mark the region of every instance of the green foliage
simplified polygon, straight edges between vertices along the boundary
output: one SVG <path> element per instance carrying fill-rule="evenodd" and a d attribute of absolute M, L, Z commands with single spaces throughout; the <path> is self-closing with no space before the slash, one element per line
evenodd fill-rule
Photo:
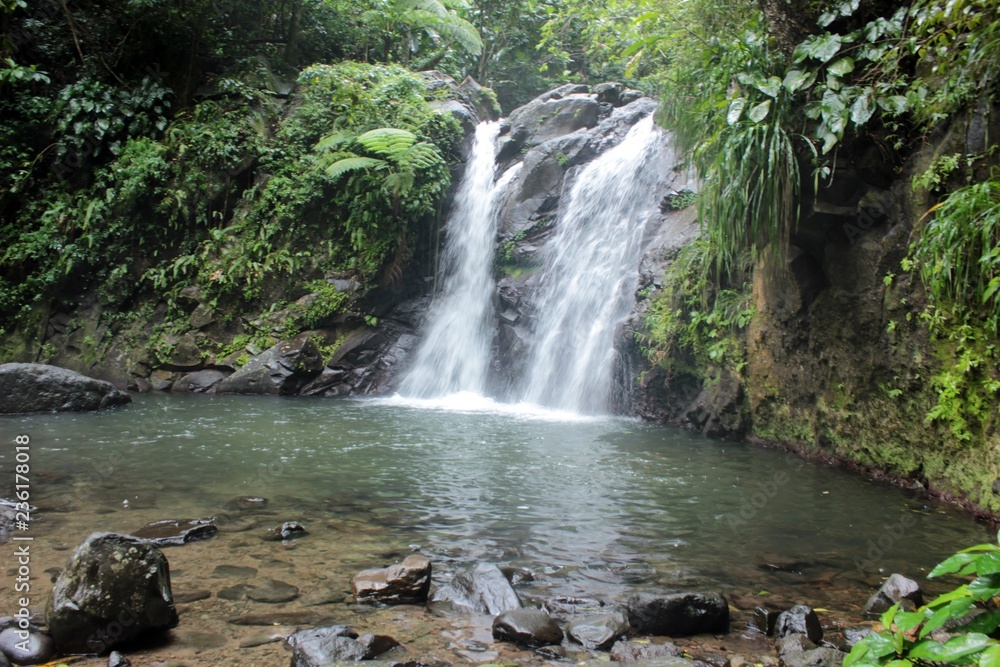
<path fill-rule="evenodd" d="M 1000 177 L 995 172 L 993 179 L 959 189 L 951 193 L 931 210 L 932 218 L 921 231 L 911 251 L 912 259 L 919 271 L 921 279 L 935 302 L 958 304 L 984 322 L 988 330 L 996 333 L 1000 324 Z"/>
<path fill-rule="evenodd" d="M 689 189 L 683 189 L 680 191 L 671 193 L 666 196 L 662 206 L 665 210 L 678 211 L 685 209 L 697 203 L 697 193 Z"/>
<path fill-rule="evenodd" d="M 992 637 L 1000 625 L 1000 613 L 993 604 L 993 600 L 1000 592 L 1000 545 L 983 543 L 961 551 L 936 566 L 928 576 L 932 578 L 943 576 L 973 577 L 971 581 L 941 595 L 913 612 L 902 611 L 897 603 L 881 616 L 883 630 L 865 637 L 856 644 L 844 661 L 844 667 L 910 667 L 927 664 L 977 665 L 981 667 L 995 667 L 1000 661 L 1000 641 Z"/>
<path fill-rule="evenodd" d="M 314 329 L 326 325 L 337 315 L 341 313 L 350 301 L 350 295 L 345 292 L 338 291 L 334 285 L 324 280 L 318 280 L 310 283 L 305 286 L 310 293 L 308 305 L 301 309 L 293 309 L 294 325 L 301 330 Z"/>
<path fill-rule="evenodd" d="M 118 155 L 129 137 L 147 136 L 165 129 L 173 92 L 146 76 L 138 87 L 128 90 L 104 84 L 96 80 L 85 78 L 65 87 L 59 92 L 53 112 L 56 132 L 61 137 L 56 156 L 62 159 L 70 155 L 79 160 L 100 156 L 105 149 L 113 155 Z"/>
<path fill-rule="evenodd" d="M 435 41 L 442 41 L 445 52 L 455 44 L 473 56 L 482 53 L 483 42 L 474 25 L 460 15 L 460 11 L 467 6 L 459 0 L 381 0 L 358 16 L 363 25 L 372 27 L 380 34 L 383 45 L 382 57 L 387 61 L 398 59 L 405 63 L 409 62 L 413 47 L 412 32 L 424 32 Z M 401 53 L 397 55 L 397 42 L 403 42 Z"/>
<path fill-rule="evenodd" d="M 750 324 L 754 311 L 750 298 L 750 286 L 744 282 L 736 290 L 715 287 L 712 264 L 717 253 L 708 240 L 697 240 L 681 250 L 668 269 L 664 277 L 662 290 L 652 299 L 644 321 L 644 331 L 640 338 L 648 358 L 669 372 L 680 370 L 691 372 L 728 363 L 736 372 L 742 370 L 745 359 L 738 339 L 740 331 Z"/>

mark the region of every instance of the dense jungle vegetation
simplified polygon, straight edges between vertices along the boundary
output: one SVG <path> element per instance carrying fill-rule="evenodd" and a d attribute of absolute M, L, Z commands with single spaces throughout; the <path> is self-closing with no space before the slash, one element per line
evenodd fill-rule
<path fill-rule="evenodd" d="M 289 304 L 307 293 L 316 297 L 294 317 L 299 330 L 317 326 L 348 306 L 351 296 L 332 282 L 336 278 L 367 287 L 395 286 L 418 264 L 426 275 L 435 253 L 442 202 L 462 147 L 458 121 L 434 108 L 449 93 L 417 73 L 432 69 L 489 86 L 478 101 L 507 111 L 560 83 L 618 80 L 662 98 L 660 122 L 672 131 L 702 183 L 696 202 L 704 234 L 678 256 L 646 316 L 645 346 L 651 359 L 668 370 L 722 367 L 740 375 L 747 361 L 741 340 L 753 316 L 752 275 L 779 269 L 810 202 L 836 179 L 840 164 L 872 148 L 890 179 L 904 173 L 907 161 L 941 128 L 997 102 L 1000 59 L 1000 16 L 993 0 L 838 1 L 590 0 L 263 0 L 259 2 L 131 0 L 0 0 L 0 327 L 6 335 L 36 328 L 44 306 L 70 311 L 95 295 L 116 327 L 151 314 L 156 300 L 167 300 L 166 327 L 180 293 L 196 287 L 214 309 L 231 319 Z M 946 152 L 912 176 L 912 191 L 923 207 L 904 259 L 884 276 L 887 291 L 906 274 L 923 286 L 921 307 L 905 319 L 937 341 L 941 367 L 929 382 L 936 399 L 924 418 L 944 425 L 958 443 L 995 434 L 1000 400 L 1000 174 L 993 136 L 983 150 Z M 261 336 L 260 347 L 275 340 L 247 330 L 239 343 Z M 886 382 L 886 395 L 905 390 Z"/>

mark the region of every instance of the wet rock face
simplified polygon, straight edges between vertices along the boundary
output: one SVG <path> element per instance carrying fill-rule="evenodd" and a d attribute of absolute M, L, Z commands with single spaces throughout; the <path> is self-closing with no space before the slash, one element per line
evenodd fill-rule
<path fill-rule="evenodd" d="M 449 602 L 482 614 L 496 615 L 511 610 L 519 609 L 523 604 L 505 576 L 495 564 L 480 563 L 473 569 L 457 574 L 449 584 L 436 591 L 433 597 L 434 602 Z"/>
<path fill-rule="evenodd" d="M 866 613 L 870 616 L 879 616 L 896 603 L 908 603 L 917 608 L 923 604 L 922 593 L 918 583 L 895 572 L 887 579 L 876 593 L 870 598 L 866 606 Z"/>
<path fill-rule="evenodd" d="M 167 559 L 158 548 L 134 536 L 111 533 L 94 533 L 73 553 L 67 566 L 56 581 L 46 612 L 51 634 L 60 650 L 66 653 L 104 653 L 116 646 L 147 634 L 167 630 L 178 625 L 178 615 L 173 603 Z"/>
<path fill-rule="evenodd" d="M 427 600 L 431 580 L 432 566 L 429 559 L 421 555 L 409 555 L 400 563 L 387 568 L 364 570 L 353 578 L 353 588 L 355 597 L 358 602 L 380 602 L 390 604 L 424 604 Z"/>
<path fill-rule="evenodd" d="M 653 635 L 680 636 L 708 633 L 727 632 L 729 624 L 728 601 L 719 593 L 691 593 L 671 594 L 639 593 L 629 598 L 627 604 L 629 622 L 636 631 Z"/>
<path fill-rule="evenodd" d="M 500 641 L 506 641 L 529 647 L 534 647 L 559 644 L 563 640 L 564 634 L 556 622 L 545 612 L 539 609 L 514 609 L 503 613 L 495 618 L 492 627 L 492 633 L 494 638 Z"/>
<path fill-rule="evenodd" d="M 20 363 L 0 364 L 0 414 L 11 414 L 37 412 L 76 411 L 89 411 L 127 404 L 131 402 L 131 397 L 108 382 L 90 378 L 70 370 L 42 364 Z"/>
<path fill-rule="evenodd" d="M 322 356 L 309 331 L 284 341 L 255 357 L 229 377 L 215 385 L 217 394 L 267 394 L 280 395 L 297 394 L 311 379 L 320 374 L 324 366 Z"/>

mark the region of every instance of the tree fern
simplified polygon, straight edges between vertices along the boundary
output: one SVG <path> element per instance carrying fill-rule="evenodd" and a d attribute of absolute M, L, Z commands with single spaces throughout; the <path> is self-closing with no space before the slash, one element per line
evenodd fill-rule
<path fill-rule="evenodd" d="M 334 162 L 325 168 L 325 172 L 329 178 L 335 179 L 346 173 L 361 170 L 373 168 L 379 168 L 385 166 L 386 162 L 375 158 L 356 156 L 344 157 Z"/>
<path fill-rule="evenodd" d="M 404 152 L 416 143 L 417 138 L 413 133 L 406 130 L 395 128 L 379 128 L 367 132 L 357 137 L 356 141 L 362 145 L 367 150 L 397 159 Z"/>

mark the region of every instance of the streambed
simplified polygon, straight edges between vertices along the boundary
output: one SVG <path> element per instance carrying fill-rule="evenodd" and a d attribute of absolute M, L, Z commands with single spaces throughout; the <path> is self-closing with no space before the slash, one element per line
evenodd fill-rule
<path fill-rule="evenodd" d="M 181 622 L 169 645 L 143 649 L 133 656 L 133 664 L 283 665 L 289 656 L 276 644 L 240 648 L 271 628 L 233 624 L 230 620 L 250 614 L 272 614 L 279 627 L 293 610 L 393 635 L 418 655 L 431 655 L 457 664 L 509 657 L 512 651 L 491 642 L 487 620 L 410 608 L 376 610 L 349 603 L 351 577 L 360 569 L 387 565 L 418 549 L 433 561 L 438 586 L 460 568 L 486 561 L 528 569 L 535 579 L 518 587 L 527 602 L 560 596 L 619 599 L 639 590 L 721 590 L 738 610 L 757 602 L 805 602 L 828 610 L 824 620 L 843 624 L 861 621 L 860 609 L 882 577 L 897 571 L 920 580 L 935 563 L 962 547 L 991 539 L 988 530 L 965 515 L 890 486 L 873 483 L 840 470 L 814 466 L 786 453 L 712 440 L 678 430 L 620 418 L 591 418 L 521 406 L 502 406 L 474 396 L 458 396 L 433 402 L 143 395 L 130 407 L 101 413 L 4 417 L 4 432 L 31 436 L 32 498 L 39 511 L 33 527 L 33 607 L 42 609 L 52 576 L 85 537 L 94 530 L 133 532 L 150 521 L 222 516 L 221 531 L 213 539 L 165 549 L 180 599 L 210 596 L 181 604 Z M 222 588 L 273 578 L 299 587 L 298 599 L 276 604 L 218 598 Z M 264 541 L 265 530 L 286 521 L 302 522 L 310 534 L 291 542 Z M 268 498 L 266 509 L 236 510 L 228 502 L 243 495 Z M 14 608 L 13 575 L 0 580 L 0 613 Z M 11 447 L 0 455 L 6 491 L 13 483 Z M 736 614 L 732 633 L 737 639 L 745 618 Z M 0 546 L 9 568 L 14 545 Z"/>

